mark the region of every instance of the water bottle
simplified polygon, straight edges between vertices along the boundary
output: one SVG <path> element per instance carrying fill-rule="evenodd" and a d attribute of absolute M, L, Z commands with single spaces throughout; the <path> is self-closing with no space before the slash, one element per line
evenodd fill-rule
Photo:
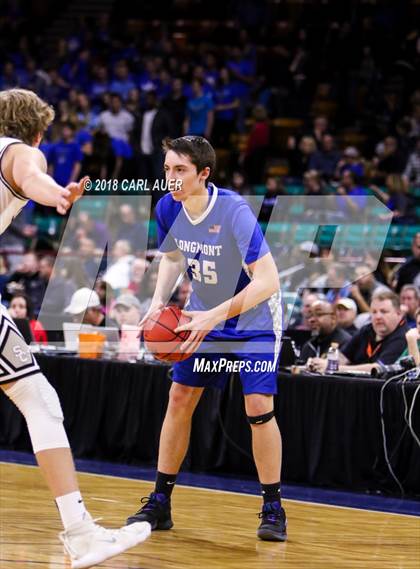
<path fill-rule="evenodd" d="M 338 343 L 331 343 L 327 356 L 327 363 L 326 374 L 332 374 L 337 373 L 339 369 L 339 358 Z"/>

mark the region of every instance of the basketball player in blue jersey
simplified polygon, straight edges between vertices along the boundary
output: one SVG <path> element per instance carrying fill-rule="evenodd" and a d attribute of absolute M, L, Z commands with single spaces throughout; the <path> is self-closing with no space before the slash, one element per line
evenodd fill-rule
<path fill-rule="evenodd" d="M 244 393 L 246 414 L 251 427 L 253 453 L 264 501 L 260 515 L 261 523 L 256 534 L 261 540 L 286 541 L 286 519 L 280 496 L 281 438 L 273 408 L 273 396 L 277 391 L 276 365 L 263 365 L 277 362 L 279 344 L 280 298 L 274 304 L 274 314 L 270 309 L 268 300 L 279 293 L 278 271 L 252 210 L 244 199 L 231 191 L 218 188 L 208 180 L 215 167 L 215 151 L 203 137 L 187 136 L 165 142 L 165 172 L 172 191 L 158 202 L 156 209 L 159 247 L 162 254 L 155 293 L 148 313 L 140 324 L 140 329 L 151 313 L 165 304 L 186 267 L 191 280 L 193 290 L 184 313 L 192 320 L 175 331 L 190 330 L 190 335 L 181 348 L 192 353 L 191 357 L 173 366 L 173 377 L 168 406 L 161 433 L 155 491 L 141 501 L 146 504 L 127 520 L 128 524 L 147 520 L 154 529 L 170 529 L 173 524 L 171 516 L 171 493 L 189 444 L 192 415 L 206 386 L 223 386 L 229 375 L 228 369 L 214 368 L 212 364 L 223 358 L 241 363 L 240 376 Z"/>
<path fill-rule="evenodd" d="M 96 524 L 86 509 L 78 487 L 72 455 L 63 425 L 63 416 L 58 396 L 41 371 L 34 357 L 4 306 L 0 304 L 0 387 L 24 415 L 37 462 L 54 497 L 64 528 L 59 537 L 71 559 L 71 569 L 79 569 L 90 567 L 110 558 L 143 541 L 149 536 L 151 529 L 149 524 L 136 524 L 130 532 L 126 526 L 118 530 L 108 530 Z M 58 213 L 65 214 L 77 196 L 83 192 L 83 182 L 72 183 L 65 187 L 58 185 L 47 173 L 47 164 L 44 156 L 38 148 L 44 132 L 55 117 L 53 109 L 33 92 L 20 89 L 0 91 L 0 234 L 4 232 L 12 221 L 30 199 L 38 203 L 56 208 Z"/>

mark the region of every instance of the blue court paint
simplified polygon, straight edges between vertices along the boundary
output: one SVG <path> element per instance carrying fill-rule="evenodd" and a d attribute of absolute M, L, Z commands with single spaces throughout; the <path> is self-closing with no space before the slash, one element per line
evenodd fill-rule
<path fill-rule="evenodd" d="M 420 501 L 396 498 L 379 495 L 365 494 L 293 485 L 282 484 L 282 498 L 292 500 L 337 506 L 416 516 L 420 516 Z M 223 476 L 195 473 L 181 472 L 178 477 L 177 484 L 201 488 L 257 495 L 260 493 L 259 483 L 254 479 L 241 479 L 231 476 Z M 81 459 L 76 459 L 76 467 L 79 472 L 141 480 L 154 481 L 155 477 L 155 468 L 144 467 Z M 13 463 L 27 465 L 36 465 L 35 459 L 32 454 L 14 451 L 0 450 L 0 462 Z"/>

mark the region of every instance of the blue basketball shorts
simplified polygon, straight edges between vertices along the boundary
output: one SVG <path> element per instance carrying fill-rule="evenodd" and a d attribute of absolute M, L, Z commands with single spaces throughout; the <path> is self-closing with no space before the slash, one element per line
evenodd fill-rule
<path fill-rule="evenodd" d="M 237 344 L 230 351 L 229 347 L 224 353 L 212 353 L 212 344 L 211 339 L 208 335 L 195 354 L 185 360 L 174 364 L 172 381 L 192 387 L 210 387 L 223 388 L 233 371 L 239 373 L 244 395 L 256 393 L 271 394 L 277 394 L 277 371 L 279 343 L 274 334 L 267 334 L 241 341 L 239 349 Z M 255 352 L 252 347 L 257 340 L 260 347 L 263 341 L 264 351 Z M 227 341 L 224 346 L 228 345 Z"/>

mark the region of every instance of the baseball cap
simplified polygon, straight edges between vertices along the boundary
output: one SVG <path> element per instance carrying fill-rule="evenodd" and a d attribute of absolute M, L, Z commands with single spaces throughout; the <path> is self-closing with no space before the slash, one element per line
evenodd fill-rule
<path fill-rule="evenodd" d="M 353 300 L 349 298 L 342 298 L 335 304 L 338 306 L 342 306 L 347 309 L 350 310 L 354 310 L 357 314 L 357 306 L 354 300 Z"/>
<path fill-rule="evenodd" d="M 139 311 L 141 310 L 141 306 L 139 301 L 134 295 L 128 294 L 122 294 L 117 298 L 114 306 L 116 307 L 120 305 L 120 306 L 124 306 L 128 308 L 134 307 L 138 309 Z"/>
<path fill-rule="evenodd" d="M 356 158 L 359 157 L 359 152 L 356 147 L 348 146 L 350 147 L 346 147 L 343 154 L 344 154 L 344 156 Z"/>
<path fill-rule="evenodd" d="M 303 252 L 312 253 L 316 255 L 319 253 L 319 249 L 318 245 L 317 245 L 311 241 L 305 241 L 299 244 L 299 250 Z"/>
<path fill-rule="evenodd" d="M 94 291 L 86 287 L 83 287 L 75 292 L 72 297 L 69 305 L 65 308 L 65 312 L 72 314 L 79 314 L 83 312 L 88 308 L 100 307 L 100 300 L 98 294 Z"/>

